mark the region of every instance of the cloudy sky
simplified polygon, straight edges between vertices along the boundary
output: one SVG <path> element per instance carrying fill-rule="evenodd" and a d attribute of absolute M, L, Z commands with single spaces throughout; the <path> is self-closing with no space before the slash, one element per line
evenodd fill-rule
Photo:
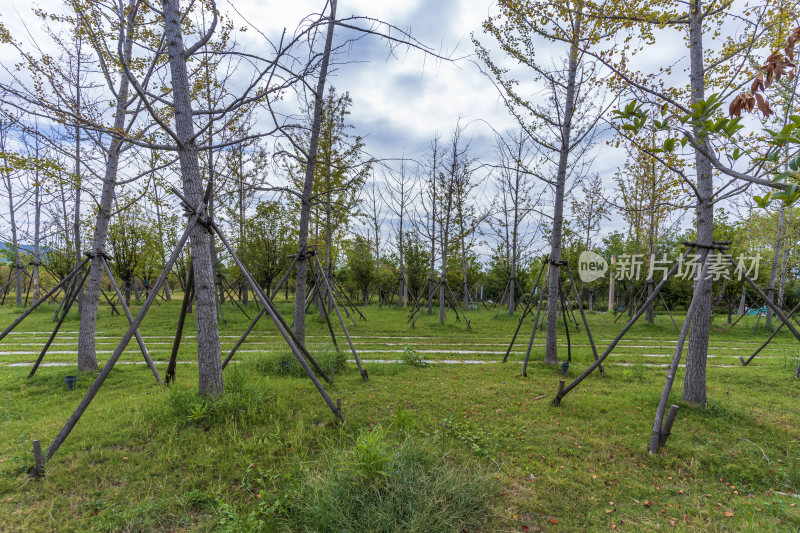
<path fill-rule="evenodd" d="M 360 39 L 346 49 L 346 55 L 341 55 L 331 82 L 339 91 L 348 91 L 353 99 L 351 119 L 358 133 L 366 137 L 366 149 L 376 157 L 389 159 L 403 157 L 422 160 L 432 138 L 437 134 L 447 137 L 460 118 L 465 125 L 474 156 L 484 161 L 495 158 L 494 130 L 503 131 L 516 126 L 498 95 L 497 90 L 476 64 L 472 35 L 491 48 L 492 40 L 481 33 L 481 23 L 497 10 L 492 0 L 420 0 L 405 2 L 378 2 L 366 0 L 340 0 L 337 16 L 361 15 L 377 18 L 406 31 L 439 54 L 459 59 L 452 61 L 437 60 L 419 51 L 402 49 L 390 50 L 385 41 L 372 37 Z M 275 35 L 285 26 L 291 28 L 304 16 L 319 10 L 321 3 L 303 0 L 290 3 L 250 0 L 236 0 L 235 7 L 250 22 L 265 21 L 258 27 L 268 34 Z M 619 151 L 607 149 L 598 151 L 593 169 L 604 177 L 609 193 L 613 187 L 613 174 L 622 162 Z M 543 61 L 551 61 L 567 51 L 544 42 L 538 56 Z M 622 221 L 616 216 L 602 224 L 605 233 L 621 227 Z M 488 179 L 483 195 L 492 195 Z M 339 40 L 351 36 L 340 30 Z"/>
<path fill-rule="evenodd" d="M 476 66 L 471 34 L 491 47 L 491 39 L 481 33 L 481 23 L 497 10 L 493 0 L 415 0 L 409 1 L 339 0 L 338 18 L 354 15 L 368 16 L 387 22 L 406 31 L 439 54 L 461 59 L 454 61 L 439 61 L 416 50 L 391 49 L 377 37 L 365 37 L 354 42 L 339 56 L 330 82 L 339 92 L 348 91 L 353 101 L 350 118 L 358 134 L 365 137 L 367 151 L 378 158 L 389 159 L 404 157 L 414 160 L 422 160 L 432 138 L 437 134 L 446 137 L 460 119 L 466 125 L 474 156 L 484 161 L 493 159 L 495 152 L 493 130 L 501 131 L 513 128 L 515 124 L 500 100 L 495 88 Z M 261 32 L 274 38 L 286 27 L 291 33 L 305 16 L 319 11 L 325 6 L 324 1 L 296 0 L 218 0 L 219 8 L 231 16 L 237 27 L 252 24 Z M 637 58 L 643 71 L 648 71 L 686 58 L 683 40 L 677 36 L 660 41 L 656 49 Z M 621 150 L 615 150 L 600 142 L 592 170 L 603 178 L 608 196 L 614 195 L 613 173 L 625 162 Z M 4 0 L 3 22 L 16 32 L 32 29 L 31 4 L 21 0 Z M 541 61 L 551 61 L 563 56 L 564 50 L 544 42 L 537 55 Z M 263 39 L 252 30 L 236 36 L 247 50 L 263 46 Z M 617 214 L 603 224 L 603 234 L 623 227 L 621 218 Z M 58 0 L 41 0 L 37 5 L 56 11 L 61 4 Z M 339 42 L 353 35 L 341 30 L 338 36 Z M 491 195 L 486 179 L 484 196 Z M 0 55 L 0 62 L 9 60 Z"/>

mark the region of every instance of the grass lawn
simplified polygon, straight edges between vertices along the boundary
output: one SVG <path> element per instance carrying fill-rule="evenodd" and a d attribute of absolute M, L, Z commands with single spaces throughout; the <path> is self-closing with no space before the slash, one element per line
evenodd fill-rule
<path fill-rule="evenodd" d="M 38 482 L 29 480 L 32 439 L 48 447 L 95 376 L 82 374 L 75 391 L 67 391 L 63 377 L 75 373 L 78 315 L 71 313 L 34 378 L 25 377 L 52 327 L 52 307 L 36 312 L 0 344 L 0 531 L 575 531 L 579 530 L 794 531 L 800 529 L 800 467 L 800 418 L 797 407 L 800 384 L 793 376 L 799 353 L 797 341 L 785 330 L 746 369 L 739 365 L 769 334 L 749 317 L 730 330 L 720 316 L 712 329 L 708 375 L 709 405 L 698 409 L 681 403 L 682 369 L 676 380 L 671 401 L 681 406 L 672 436 L 656 457 L 646 454 L 654 415 L 677 335 L 669 316 L 659 316 L 655 325 L 637 324 L 606 363 L 606 377 L 590 376 L 556 408 L 551 406 L 561 370 L 541 363 L 544 332 L 537 335 L 527 379 L 519 375 L 531 325 L 528 319 L 508 364 L 499 364 L 519 318 L 484 310 L 470 312 L 471 332 L 450 313 L 446 326 L 425 313 L 412 330 L 406 322 L 407 311 L 374 305 L 361 308 L 367 318 L 350 331 L 371 380 L 363 383 L 349 353 L 335 354 L 324 321 L 309 313 L 308 349 L 326 366 L 338 366 L 330 396 L 341 399 L 346 425 L 339 426 L 309 380 L 299 374 L 273 325 L 265 318 L 225 371 L 226 395 L 217 400 L 198 399 L 193 319 L 187 320 L 175 387 L 157 386 L 133 341 L 88 410 Z M 181 304 L 177 301 L 155 306 L 140 330 L 163 376 Z M 112 352 L 127 323 L 101 307 L 96 346 L 101 364 Z M 572 360 L 567 379 L 575 378 L 593 359 L 583 327 L 571 332 Z M 221 331 L 225 355 L 250 321 L 228 303 Z M 590 314 L 592 332 L 600 352 L 624 325 L 604 314 Z M 10 324 L 20 309 L 0 308 L 0 328 Z M 436 362 L 425 366 L 397 363 L 398 359 Z M 291 304 L 278 302 L 285 317 L 291 321 Z M 340 348 L 348 346 L 335 323 Z M 559 347 L 566 358 L 566 339 Z"/>

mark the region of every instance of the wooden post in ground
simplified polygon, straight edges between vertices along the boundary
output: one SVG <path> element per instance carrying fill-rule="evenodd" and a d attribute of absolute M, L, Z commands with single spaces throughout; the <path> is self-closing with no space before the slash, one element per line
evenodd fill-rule
<path fill-rule="evenodd" d="M 700 297 L 699 292 L 695 292 L 693 296 L 676 345 L 674 354 L 656 412 L 648 451 L 651 455 L 657 453 L 660 446 L 664 416 L 674 380 L 677 373 L 685 342 L 689 332 L 691 322 L 699 305 Z M 710 262 L 709 255 L 711 251 L 710 247 L 697 244 L 703 248 L 701 255 L 702 266 L 698 280 L 704 280 L 707 275 Z M 642 306 L 641 312 L 645 310 L 647 306 Z"/>
<path fill-rule="evenodd" d="M 133 324 L 133 318 L 127 305 L 114 278 L 109 265 L 105 257 L 102 257 L 102 263 L 109 278 L 111 284 L 119 300 L 124 313 L 130 325 Z M 158 372 L 152 359 L 146 347 L 143 339 L 137 327 L 135 330 L 135 338 L 145 361 L 159 384 L 163 384 L 163 380 Z"/>
<path fill-rule="evenodd" d="M 40 440 L 33 440 L 33 450 L 35 465 L 33 469 L 30 474 L 32 478 L 37 478 L 41 477 L 44 473 L 44 460 L 41 449 Z"/>
<path fill-rule="evenodd" d="M 171 353 L 165 378 L 167 384 L 174 382 L 176 373 L 177 356 L 181 342 L 186 316 L 192 300 L 194 285 L 194 275 L 191 260 L 187 274 L 187 279 L 184 285 L 184 296 L 176 330 L 176 334 L 174 339 Z"/>

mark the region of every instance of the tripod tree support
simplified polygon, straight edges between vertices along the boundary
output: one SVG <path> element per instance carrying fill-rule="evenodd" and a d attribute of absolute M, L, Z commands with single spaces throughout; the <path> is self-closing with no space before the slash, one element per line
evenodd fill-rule
<path fill-rule="evenodd" d="M 599 360 L 598 354 L 588 322 L 582 303 L 579 298 L 579 296 L 571 268 L 568 262 L 564 261 L 566 265 L 570 282 L 572 286 L 575 299 L 578 304 L 579 311 L 594 355 L 595 361 Z M 601 363 L 598 368 L 602 376 L 604 374 L 604 369 Z"/>
<path fill-rule="evenodd" d="M 219 237 L 221 242 L 227 249 L 237 266 L 242 272 L 246 279 L 253 289 L 264 308 L 266 308 L 281 334 L 331 410 L 340 421 L 344 422 L 340 408 L 335 405 L 310 367 L 299 346 L 300 344 L 288 328 L 268 297 L 252 277 L 222 232 L 213 220 L 209 220 L 209 225 Z M 326 378 L 325 372 L 318 368 L 319 373 Z"/>
<path fill-rule="evenodd" d="M 783 321 L 775 330 L 765 342 L 758 348 L 755 351 L 747 360 L 741 357 L 739 358 L 742 366 L 746 366 L 767 346 L 780 331 L 784 324 L 783 325 Z M 790 317 L 800 309 L 800 302 L 790 311 L 789 315 Z"/>
<path fill-rule="evenodd" d="M 0 341 L 4 338 L 12 331 L 28 316 L 37 308 L 60 289 L 76 275 L 87 263 L 90 260 L 87 258 L 78 265 L 51 290 L 37 301 L 33 303 L 31 307 L 26 310 L 10 325 L 2 332 L 0 332 Z"/>
<path fill-rule="evenodd" d="M 689 247 L 679 260 L 670 269 L 664 276 L 647 300 L 639 309 L 634 316 L 630 318 L 618 335 L 613 339 L 609 345 L 598 359 L 569 385 L 565 387 L 560 387 L 552 402 L 553 406 L 559 406 L 562 399 L 603 363 L 620 341 L 645 311 L 648 306 L 653 302 L 663 287 L 672 275 L 677 271 L 678 267 L 686 257 L 695 247 L 695 243 L 688 243 Z"/>
<path fill-rule="evenodd" d="M 780 306 L 776 305 L 774 301 L 768 296 L 762 290 L 736 262 L 733 257 L 723 251 L 723 257 L 730 261 L 737 271 L 741 272 L 746 281 L 756 292 L 763 301 L 769 306 L 792 333 L 798 341 L 800 339 L 800 333 L 784 313 Z M 800 366 L 799 364 L 795 373 L 795 378 L 800 377 Z"/>
<path fill-rule="evenodd" d="M 266 309 L 262 307 L 243 334 L 240 337 L 224 361 L 222 367 L 224 369 L 252 331 L 257 323 L 266 313 Z M 286 271 L 276 287 L 269 298 L 273 301 L 279 291 L 288 278 L 297 261 L 297 255 L 294 254 L 292 262 Z"/>
<path fill-rule="evenodd" d="M 532 309 L 534 304 L 533 299 L 540 281 L 542 275 L 547 264 L 546 262 L 543 262 L 538 275 L 522 313 L 506 353 L 502 361 L 503 363 L 507 362 L 510 353 L 515 343 L 518 334 L 525 319 Z"/>
<path fill-rule="evenodd" d="M 44 358 L 47 351 L 53 342 L 69 311 L 77 298 L 81 288 L 85 282 L 89 274 L 89 269 L 87 269 L 79 284 L 73 286 L 70 293 L 67 296 L 67 302 L 63 309 L 63 312 L 36 360 L 27 377 L 32 378 Z"/>
<path fill-rule="evenodd" d="M 283 317 L 279 312 L 270 298 L 266 298 L 266 295 L 260 287 L 254 290 L 258 298 L 259 293 L 264 295 L 266 302 L 270 305 L 262 307 L 262 311 L 269 312 L 271 317 L 284 338 L 288 335 L 294 344 L 316 371 L 320 377 L 329 382 L 329 379 L 325 371 L 323 370 L 301 342 L 296 338 L 291 328 L 286 322 Z M 235 352 L 233 349 L 224 362 L 222 368 L 225 368 Z M 248 277 L 244 278 L 254 287 L 254 282 L 248 271 Z M 251 331 L 257 317 L 248 329 Z M 273 294 L 277 294 L 277 290 L 280 288 L 280 284 L 276 289 Z M 293 345 L 287 342 L 291 349 Z M 240 339 L 243 342 L 245 335 Z M 250 334 L 246 330 L 245 334 Z M 322 397 L 326 397 L 325 393 Z M 242 343 L 236 343 L 240 345 Z"/>
<path fill-rule="evenodd" d="M 120 303 L 124 313 L 130 325 L 133 325 L 133 318 L 129 309 L 113 276 L 112 272 L 105 256 L 102 256 L 102 263 L 105 269 L 107 275 Z M 134 331 L 135 337 L 145 361 L 159 384 L 163 384 L 163 381 L 157 370 L 155 365 L 146 347 L 143 339 L 137 327 Z"/>
<path fill-rule="evenodd" d="M 333 304 L 334 309 L 339 319 L 340 324 L 342 328 L 360 372 L 363 380 L 368 382 L 368 375 L 366 371 L 363 367 L 354 346 L 340 311 L 334 295 L 318 257 L 317 254 L 313 254 L 322 279 Z"/>
<path fill-rule="evenodd" d="M 67 438 L 100 389 L 137 329 L 141 324 L 149 308 L 155 299 L 158 290 L 166 279 L 168 273 L 189 238 L 189 233 L 196 223 L 207 205 L 207 198 L 192 215 L 186 227 L 177 244 L 155 284 L 153 289 L 138 312 L 133 322 L 123 336 L 112 354 L 94 381 L 91 385 L 75 410 L 69 418 L 48 449 L 46 459 L 49 461 Z M 42 472 L 33 471 L 34 478 Z M 88 257 L 83 264 L 89 261 Z"/>

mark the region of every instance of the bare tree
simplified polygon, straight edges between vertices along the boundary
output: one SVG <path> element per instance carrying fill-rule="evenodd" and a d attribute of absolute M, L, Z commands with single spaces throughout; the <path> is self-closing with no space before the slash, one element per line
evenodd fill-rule
<path fill-rule="evenodd" d="M 506 289 L 508 313 L 513 314 L 517 307 L 516 293 L 518 289 L 517 275 L 520 263 L 530 256 L 531 249 L 540 233 L 538 225 L 531 227 L 530 217 L 539 209 L 541 191 L 534 197 L 529 167 L 534 151 L 530 141 L 523 130 L 519 130 L 496 135 L 496 141 L 498 161 L 496 165 L 495 180 L 497 192 L 492 201 L 491 214 L 487 219 L 488 225 L 503 249 L 508 262 L 509 276 Z"/>
<path fill-rule="evenodd" d="M 408 230 L 407 220 L 410 208 L 415 203 L 416 193 L 414 186 L 414 181 L 411 175 L 406 173 L 405 160 L 403 159 L 397 172 L 389 170 L 386 175 L 387 207 L 394 217 L 392 225 L 399 261 L 399 271 L 398 304 L 401 308 L 407 306 L 409 285 L 405 261 L 405 235 Z"/>
<path fill-rule="evenodd" d="M 543 160 L 548 162 L 535 174 L 553 189 L 552 224 L 550 230 L 550 260 L 546 324 L 545 363 L 558 363 L 557 336 L 560 271 L 565 202 L 568 177 L 577 178 L 587 169 L 579 164 L 592 146 L 597 124 L 604 112 L 604 104 L 596 89 L 598 74 L 593 64 L 585 59 L 584 44 L 592 27 L 587 27 L 582 5 L 560 4 L 552 11 L 552 5 L 539 2 L 518 3 L 504 0 L 499 3 L 501 14 L 484 23 L 484 29 L 500 43 L 502 50 L 521 66 L 533 74 L 542 87 L 540 91 L 529 97 L 521 95 L 515 81 L 509 78 L 509 71 L 492 60 L 490 52 L 474 39 L 478 53 L 498 87 L 507 107 L 535 145 Z M 567 47 L 563 64 L 546 67 L 536 60 L 537 38 L 543 38 L 551 42 L 564 43 Z"/>
<path fill-rule="evenodd" d="M 10 138 L 11 122 L 7 120 L 0 120 L 0 153 L 3 157 L 1 172 L 8 203 L 8 211 L 13 263 L 11 271 L 15 279 L 15 296 L 17 305 L 22 305 L 23 285 L 24 279 L 22 275 L 23 267 L 20 256 L 19 231 L 19 218 L 17 213 L 25 204 L 27 195 L 22 190 L 22 183 L 18 178 L 18 162 L 11 158 L 11 142 Z"/>
<path fill-rule="evenodd" d="M 386 208 L 382 197 L 382 193 L 377 186 L 377 181 L 373 172 L 372 179 L 367 186 L 363 188 L 360 203 L 362 206 L 362 216 L 366 226 L 361 233 L 365 240 L 374 246 L 374 254 L 376 275 L 380 264 L 381 254 L 381 230 L 386 218 Z M 378 298 L 381 299 L 385 288 L 378 286 Z"/>
<path fill-rule="evenodd" d="M 459 121 L 451 134 L 449 146 L 445 156 L 443 167 L 437 178 L 437 199 L 439 203 L 437 223 L 438 227 L 440 267 L 439 274 L 441 282 L 439 286 L 439 322 L 444 325 L 447 296 L 446 290 L 450 290 L 446 283 L 447 260 L 451 247 L 461 244 L 462 254 L 465 254 L 463 239 L 466 227 L 464 223 L 467 216 L 466 209 L 466 198 L 469 191 L 469 161 L 467 156 L 469 151 L 469 143 L 463 140 L 464 128 Z M 458 229 L 459 233 L 453 234 Z"/>

